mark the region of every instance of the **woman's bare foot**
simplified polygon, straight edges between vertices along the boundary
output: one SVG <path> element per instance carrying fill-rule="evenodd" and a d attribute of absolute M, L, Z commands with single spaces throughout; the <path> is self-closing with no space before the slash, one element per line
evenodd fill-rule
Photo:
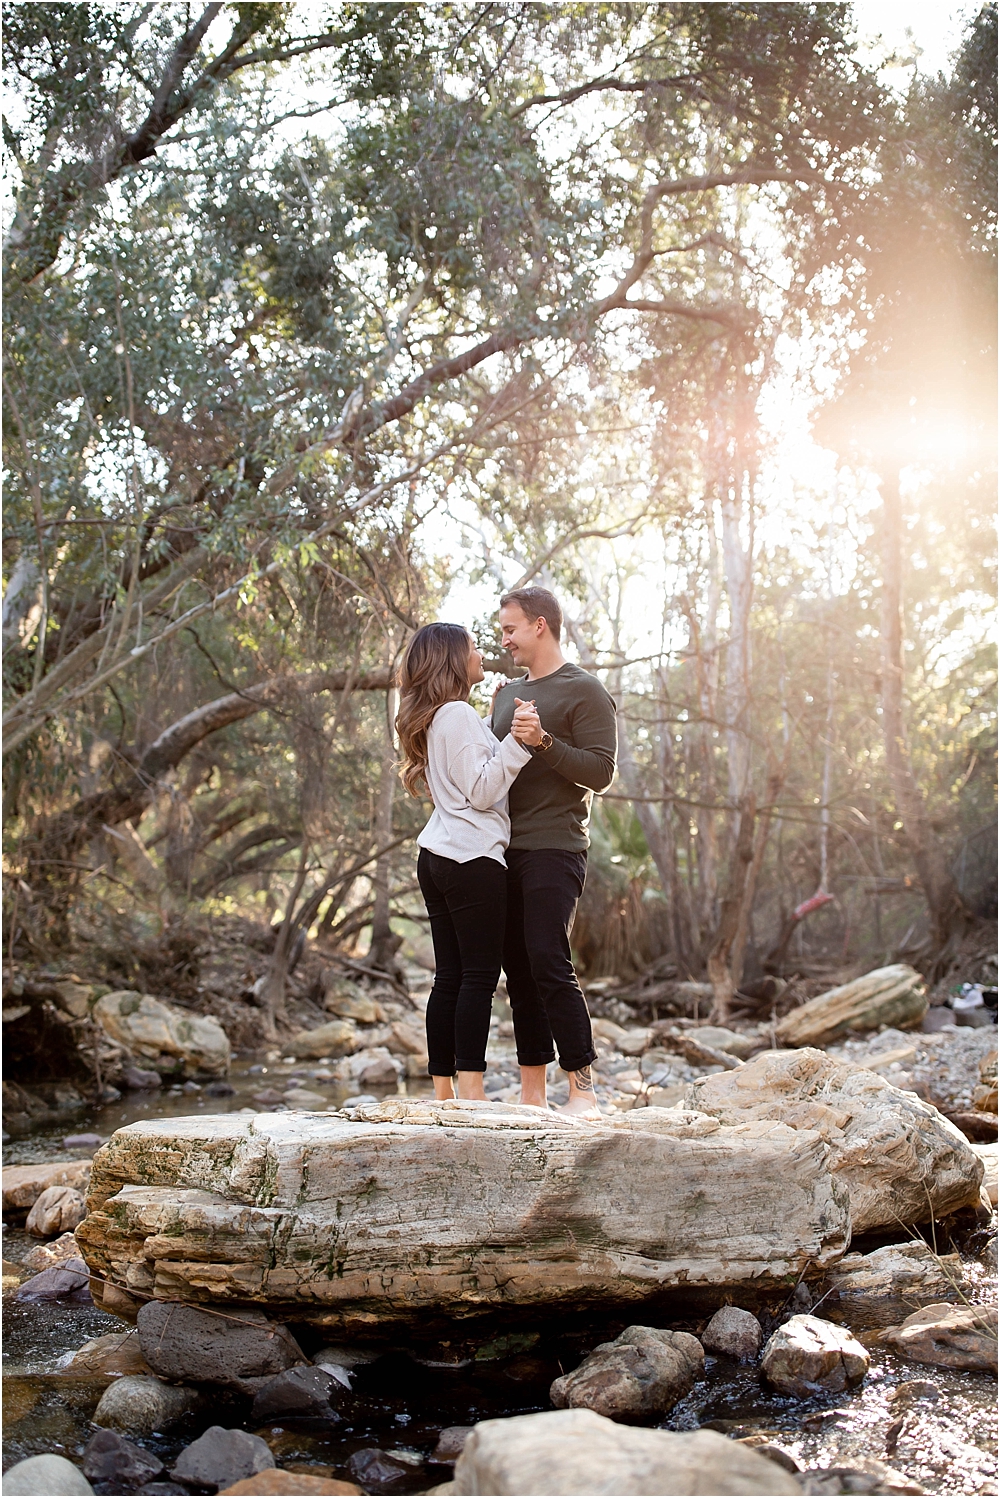
<path fill-rule="evenodd" d="M 546 1081 L 546 1065 L 520 1067 L 521 1089 L 521 1105 L 535 1107 L 548 1112 Z"/>
<path fill-rule="evenodd" d="M 486 1101 L 484 1089 L 484 1074 L 479 1072 L 466 1072 L 458 1071 L 457 1076 L 457 1095 L 460 1100 L 473 1101 Z"/>

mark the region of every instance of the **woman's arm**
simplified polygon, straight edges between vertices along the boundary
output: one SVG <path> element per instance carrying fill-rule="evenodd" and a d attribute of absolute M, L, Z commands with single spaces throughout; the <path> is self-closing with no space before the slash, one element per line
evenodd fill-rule
<path fill-rule="evenodd" d="M 481 722 L 470 706 L 467 713 L 477 719 L 474 723 L 466 715 L 452 714 L 446 724 L 442 724 L 445 735 L 445 755 L 449 777 L 476 810 L 488 810 L 506 793 L 520 770 L 532 757 L 531 752 L 510 736 L 494 748 L 480 737 Z"/>

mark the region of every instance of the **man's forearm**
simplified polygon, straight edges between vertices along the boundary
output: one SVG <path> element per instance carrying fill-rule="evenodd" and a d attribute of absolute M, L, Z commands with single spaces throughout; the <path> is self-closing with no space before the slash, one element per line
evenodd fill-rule
<path fill-rule="evenodd" d="M 598 793 L 608 790 L 613 780 L 616 766 L 616 746 L 597 746 L 590 748 L 580 748 L 569 745 L 554 738 L 552 745 L 542 756 L 547 764 L 569 782 Z"/>

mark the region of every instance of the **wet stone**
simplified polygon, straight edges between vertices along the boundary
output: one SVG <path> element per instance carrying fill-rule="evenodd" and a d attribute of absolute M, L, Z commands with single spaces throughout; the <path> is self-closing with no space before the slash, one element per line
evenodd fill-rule
<path fill-rule="evenodd" d="M 108 1490 L 118 1492 L 125 1488 L 138 1487 L 158 1477 L 164 1470 L 163 1463 L 154 1455 L 119 1433 L 109 1429 L 98 1429 L 84 1449 L 82 1462 L 84 1475 L 93 1483 L 113 1483 L 119 1486 Z"/>
<path fill-rule="evenodd" d="M 926 1380 L 910 1380 L 896 1386 L 887 1396 L 890 1402 L 908 1404 L 923 1400 L 937 1402 L 941 1396 L 940 1390 L 932 1383 Z"/>
<path fill-rule="evenodd" d="M 432 1464 L 453 1464 L 460 1454 L 474 1426 L 450 1426 L 441 1430 L 436 1447 L 428 1459 Z"/>
<path fill-rule="evenodd" d="M 16 1293 L 19 1300 L 31 1303 L 66 1301 L 73 1304 L 90 1304 L 89 1273 L 83 1259 L 71 1258 L 39 1273 L 21 1285 Z"/>
<path fill-rule="evenodd" d="M 339 1420 L 330 1403 L 343 1389 L 344 1385 L 333 1372 L 321 1367 L 300 1367 L 283 1371 L 266 1383 L 255 1395 L 251 1416 L 252 1422 L 257 1423 L 287 1415 L 319 1416 L 329 1421 Z"/>
<path fill-rule="evenodd" d="M 763 1338 L 760 1323 L 751 1313 L 734 1306 L 724 1306 L 714 1314 L 701 1335 L 700 1339 L 705 1351 L 747 1361 L 754 1359 L 759 1352 Z"/>
<path fill-rule="evenodd" d="M 882 1336 L 884 1345 L 906 1360 L 941 1367 L 996 1374 L 998 1365 L 997 1338 L 998 1315 L 996 1307 L 976 1306 L 954 1306 L 944 1303 L 929 1306 L 907 1317 L 899 1326 L 891 1328 Z"/>
<path fill-rule="evenodd" d="M 357 1485 L 326 1476 L 317 1476 L 297 1471 L 271 1469 L 241 1481 L 221 1491 L 229 1495 L 259 1495 L 263 1498 L 280 1498 L 284 1495 L 318 1495 L 358 1495 L 362 1491 Z"/>
<path fill-rule="evenodd" d="M 266 1442 L 257 1436 L 241 1430 L 212 1426 L 182 1452 L 173 1467 L 172 1476 L 188 1485 L 220 1490 L 274 1466 L 274 1459 Z"/>
<path fill-rule="evenodd" d="M 39 1272 L 70 1259 L 80 1257 L 79 1248 L 73 1233 L 68 1232 L 51 1242 L 37 1245 L 26 1254 L 22 1262 L 24 1268 L 32 1271 Z"/>
<path fill-rule="evenodd" d="M 801 1471 L 799 1464 L 792 1455 L 783 1448 L 770 1442 L 755 1442 L 752 1447 L 758 1454 L 765 1457 L 788 1472 L 797 1473 Z"/>
<path fill-rule="evenodd" d="M 60 1498 L 64 1495 L 88 1495 L 95 1492 L 79 1468 L 62 1456 L 52 1453 L 47 1453 L 25 1459 L 8 1469 L 3 1476 L 3 1495 L 36 1495 L 40 1498 Z"/>
<path fill-rule="evenodd" d="M 132 1375 L 151 1375 L 151 1370 L 142 1355 L 137 1335 L 132 1330 L 124 1332 L 112 1332 L 89 1341 L 80 1348 L 62 1370 L 66 1375 L 98 1377 Z"/>
<path fill-rule="evenodd" d="M 198 1396 L 193 1390 L 164 1382 L 153 1376 L 125 1375 L 107 1388 L 101 1398 L 93 1417 L 96 1425 L 118 1430 L 133 1436 L 148 1435 L 168 1428 L 197 1406 Z"/>
<path fill-rule="evenodd" d="M 408 1466 L 395 1460 L 380 1448 L 364 1448 L 353 1453 L 348 1462 L 348 1468 L 351 1474 L 366 1490 L 370 1490 L 388 1486 L 407 1475 L 410 1470 Z"/>
<path fill-rule="evenodd" d="M 307 1361 L 290 1333 L 257 1310 L 245 1309 L 235 1316 L 214 1315 L 193 1306 L 153 1301 L 142 1306 L 136 1318 L 142 1354 L 156 1373 L 167 1379 L 224 1385 L 255 1394 L 258 1386 L 249 1381 L 281 1373 L 287 1368 Z"/>
<path fill-rule="evenodd" d="M 130 1066 L 123 1070 L 121 1077 L 123 1084 L 127 1089 L 140 1091 L 159 1089 L 162 1085 L 162 1077 L 158 1071 Z"/>
<path fill-rule="evenodd" d="M 576 1370 L 555 1380 L 549 1391 L 555 1409 L 585 1408 L 612 1419 L 638 1418 L 665 1412 L 690 1390 L 704 1363 L 704 1352 L 698 1339 L 687 1333 L 636 1326 L 628 1328 L 618 1338 L 595 1349 Z"/>
<path fill-rule="evenodd" d="M 772 1335 L 764 1350 L 761 1367 L 768 1381 L 783 1393 L 805 1398 L 822 1390 L 837 1393 L 861 1382 L 868 1370 L 870 1357 L 863 1345 L 846 1329 L 810 1315 L 798 1315 L 791 1318 Z"/>

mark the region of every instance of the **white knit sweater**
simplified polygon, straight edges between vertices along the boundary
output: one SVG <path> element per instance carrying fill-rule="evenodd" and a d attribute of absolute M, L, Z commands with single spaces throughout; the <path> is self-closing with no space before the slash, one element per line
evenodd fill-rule
<path fill-rule="evenodd" d="M 426 776 L 434 806 L 433 814 L 417 840 L 419 847 L 460 863 L 487 856 L 502 864 L 511 833 L 506 797 L 511 784 L 532 753 L 510 736 L 499 742 L 469 703 L 454 700 L 439 707 L 428 729 L 428 758 Z"/>

